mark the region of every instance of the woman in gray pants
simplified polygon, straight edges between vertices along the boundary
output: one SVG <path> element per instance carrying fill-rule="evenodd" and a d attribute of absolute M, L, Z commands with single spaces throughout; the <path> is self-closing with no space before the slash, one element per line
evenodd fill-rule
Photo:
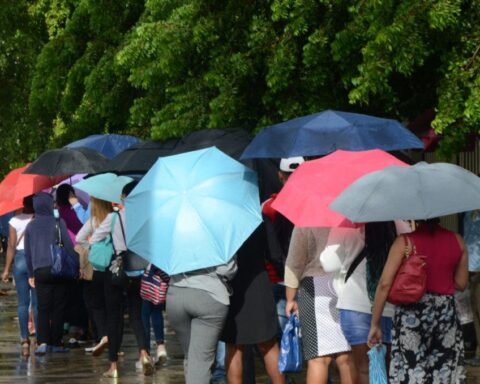
<path fill-rule="evenodd" d="M 228 311 L 230 294 L 227 281 L 232 279 L 237 269 L 235 256 L 229 263 L 219 266 L 171 276 L 167 299 L 167 313 L 169 321 L 179 338 L 185 358 L 185 372 L 186 384 L 209 384 L 211 375 L 210 371 L 214 361 L 217 343 L 221 334 Z"/>

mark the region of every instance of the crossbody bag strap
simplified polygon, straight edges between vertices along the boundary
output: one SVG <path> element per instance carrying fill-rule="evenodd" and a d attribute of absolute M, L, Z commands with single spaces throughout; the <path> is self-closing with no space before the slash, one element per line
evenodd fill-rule
<path fill-rule="evenodd" d="M 26 228 L 25 229 L 17 240 L 16 244 L 16 248 L 17 248 L 21 241 L 24 236 Z"/>
<path fill-rule="evenodd" d="M 122 219 L 119 211 L 118 213 L 117 211 L 119 219 L 122 233 L 125 244 L 126 246 L 126 237 L 124 228 Z"/>
<path fill-rule="evenodd" d="M 114 252 L 115 257 L 117 254 L 114 243 L 113 238 L 113 232 L 115 227 L 116 219 L 116 215 L 113 215 L 112 218 L 110 234 L 109 233 L 111 241 L 113 250 Z"/>
<path fill-rule="evenodd" d="M 362 250 L 355 258 L 348 269 L 346 274 L 345 277 L 345 282 L 347 282 L 349 278 L 353 273 L 362 261 L 366 258 L 367 254 L 367 246 L 365 246 Z"/>

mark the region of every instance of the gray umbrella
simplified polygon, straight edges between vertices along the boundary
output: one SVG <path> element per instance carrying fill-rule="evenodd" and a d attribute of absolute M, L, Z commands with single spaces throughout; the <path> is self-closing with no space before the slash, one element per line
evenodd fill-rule
<path fill-rule="evenodd" d="M 335 199 L 329 207 L 339 212 L 354 222 L 366 222 L 385 221 L 399 219 L 411 219 L 422 220 L 476 209 L 480 209 L 480 178 L 461 167 L 452 164 L 444 163 L 429 164 L 422 162 L 410 167 L 391 166 L 379 171 L 368 174 L 355 181 Z"/>

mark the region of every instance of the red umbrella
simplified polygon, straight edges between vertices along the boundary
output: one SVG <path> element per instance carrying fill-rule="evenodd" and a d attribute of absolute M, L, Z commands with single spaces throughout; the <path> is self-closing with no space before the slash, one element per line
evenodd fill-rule
<path fill-rule="evenodd" d="M 7 213 L 20 208 L 23 206 L 23 198 L 53 186 L 65 178 L 66 177 L 52 177 L 34 174 L 25 174 L 21 173 L 30 165 L 30 163 L 22 167 L 12 170 L 3 180 L 0 184 L 0 215 Z"/>
<path fill-rule="evenodd" d="M 354 152 L 339 150 L 319 159 L 303 163 L 292 174 L 272 205 L 272 207 L 284 215 L 298 227 L 321 227 L 356 226 L 338 212 L 332 210 L 327 206 L 345 189 L 357 179 L 371 172 L 379 170 L 391 165 L 409 166 L 383 150 L 358 151 Z"/>

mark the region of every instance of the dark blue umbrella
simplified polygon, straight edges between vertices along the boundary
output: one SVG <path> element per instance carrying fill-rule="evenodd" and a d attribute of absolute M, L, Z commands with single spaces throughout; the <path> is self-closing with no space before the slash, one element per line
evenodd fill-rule
<path fill-rule="evenodd" d="M 91 135 L 80 140 L 70 143 L 65 147 L 74 148 L 83 147 L 92 149 L 100 153 L 109 159 L 114 157 L 121 152 L 133 145 L 142 142 L 137 138 L 129 135 L 107 134 L 97 134 L 95 135 Z"/>
<path fill-rule="evenodd" d="M 257 158 L 286 158 L 296 156 L 317 156 L 329 154 L 339 149 L 343 150 L 356 151 L 375 149 L 390 151 L 406 149 L 423 149 L 423 143 L 411 132 L 396 120 L 381 118 L 360 114 L 328 110 L 323 112 L 298 118 L 263 128 L 247 147 L 243 153 L 240 159 Z"/>

